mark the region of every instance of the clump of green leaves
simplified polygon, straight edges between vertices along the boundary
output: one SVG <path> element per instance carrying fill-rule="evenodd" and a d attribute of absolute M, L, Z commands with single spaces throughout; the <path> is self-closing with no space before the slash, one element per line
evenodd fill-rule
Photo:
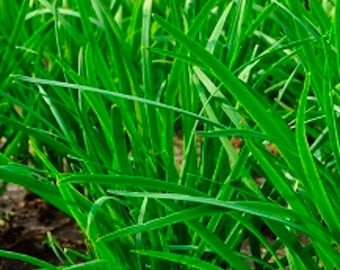
<path fill-rule="evenodd" d="M 295 1 L 166 1 L 117 1 L 81 0 L 63 1 L 0 1 L 1 43 L 1 136 L 7 140 L 1 147 L 4 157 L 0 167 L 0 179 L 24 186 L 75 219 L 84 234 L 89 248 L 85 263 L 77 264 L 75 259 L 68 259 L 62 269 L 108 269 L 114 265 L 119 269 L 287 269 L 339 269 L 340 222 L 337 214 L 340 164 L 339 110 L 340 22 L 340 2 L 310 0 L 308 5 Z M 31 257 L 2 250 L 0 256 L 26 261 L 47 269 L 58 268 Z M 173 141 L 179 129 L 182 135 L 182 165 L 177 165 Z M 232 141 L 239 137 L 244 144 L 236 149 Z"/>

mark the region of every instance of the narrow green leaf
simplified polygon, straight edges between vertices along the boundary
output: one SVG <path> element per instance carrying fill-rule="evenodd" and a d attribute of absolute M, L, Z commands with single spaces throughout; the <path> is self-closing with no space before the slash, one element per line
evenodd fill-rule
<path fill-rule="evenodd" d="M 47 262 L 36 258 L 32 256 L 26 255 L 17 252 L 2 250 L 4 249 L 0 249 L 0 257 L 11 259 L 13 260 L 20 261 L 39 267 L 45 268 L 51 270 L 56 270 L 60 268 Z"/>
<path fill-rule="evenodd" d="M 185 110 L 158 102 L 147 99 L 129 95 L 109 91 L 94 87 L 83 85 L 67 83 L 53 80 L 49 80 L 29 77 L 30 76 L 16 75 L 12 75 L 13 78 L 31 83 L 45 85 L 52 85 L 57 87 L 73 89 L 74 90 L 78 90 L 95 93 L 105 96 L 139 102 L 159 108 L 176 112 L 192 117 L 192 118 L 203 122 L 212 124 L 215 126 L 223 127 L 223 125 L 217 122 L 210 120 L 209 118 L 203 117 L 189 111 Z"/>
<path fill-rule="evenodd" d="M 184 255 L 181 255 L 172 253 L 144 250 L 135 250 L 131 252 L 133 252 L 141 255 L 148 256 L 164 260 L 167 260 L 176 263 L 180 264 L 185 265 L 191 268 L 206 270 L 221 270 L 223 269 L 212 264 L 206 262 L 200 259 Z"/>
<path fill-rule="evenodd" d="M 208 206 L 198 206 L 200 207 L 195 207 L 183 210 L 155 219 L 147 221 L 143 223 L 130 226 L 117 230 L 115 232 L 107 234 L 102 236 L 97 239 L 98 242 L 105 241 L 110 241 L 130 235 L 153 230 L 164 227 L 174 224 L 191 220 L 197 219 L 204 216 L 209 216 L 226 211 L 219 208 Z"/>
<path fill-rule="evenodd" d="M 340 221 L 337 214 L 335 209 L 332 205 L 325 187 L 325 184 L 322 180 L 319 174 L 308 145 L 306 134 L 306 127 L 304 123 L 305 119 L 305 115 L 307 103 L 307 98 L 310 85 L 310 74 L 308 74 L 306 80 L 304 88 L 300 99 L 300 103 L 297 114 L 296 133 L 296 140 L 299 154 L 302 158 L 301 160 L 305 175 L 305 178 L 309 181 L 305 181 L 307 190 L 317 206 L 326 223 L 329 227 L 332 233 L 339 237 L 339 228 Z M 320 201 L 320 195 L 323 198 Z"/>

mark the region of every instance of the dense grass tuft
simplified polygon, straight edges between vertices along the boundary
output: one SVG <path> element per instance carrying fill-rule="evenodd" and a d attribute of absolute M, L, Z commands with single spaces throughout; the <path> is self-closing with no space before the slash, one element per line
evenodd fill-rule
<path fill-rule="evenodd" d="M 0 250 L 0 256 L 24 261 L 45 269 L 114 269 L 166 269 L 340 269 L 340 219 L 339 215 L 340 139 L 339 119 L 340 115 L 340 1 L 275 1 L 246 0 L 232 1 L 135 1 L 65 0 L 8 1 L 0 0 L 0 96 L 0 130 L 1 142 L 0 179 L 23 186 L 73 218 L 82 230 L 88 247 L 88 255 L 69 258 L 65 250 L 68 264 L 58 267 L 26 255 Z"/>

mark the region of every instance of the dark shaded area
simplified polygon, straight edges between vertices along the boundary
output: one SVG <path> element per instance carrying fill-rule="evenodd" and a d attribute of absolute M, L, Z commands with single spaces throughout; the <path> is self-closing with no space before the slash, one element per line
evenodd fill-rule
<path fill-rule="evenodd" d="M 39 198 L 19 187 L 14 185 L 8 185 L 6 192 L 0 198 L 0 248 L 5 250 L 14 251 L 33 256 L 57 265 L 60 263 L 51 249 L 46 242 L 46 238 L 47 232 L 50 232 L 54 238 L 58 241 L 62 248 L 70 248 L 82 252 L 86 251 L 83 242 L 83 236 L 73 220 L 68 217 L 53 207 L 48 205 Z M 22 262 L 0 258 L 0 270 L 27 270 L 37 268 Z"/>

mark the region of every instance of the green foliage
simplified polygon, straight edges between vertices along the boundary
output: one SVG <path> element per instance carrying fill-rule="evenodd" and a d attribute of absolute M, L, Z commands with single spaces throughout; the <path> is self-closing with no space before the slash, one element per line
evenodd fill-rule
<path fill-rule="evenodd" d="M 73 253 L 61 266 L 54 266 L 33 257 L 2 250 L 0 256 L 25 261 L 41 269 L 114 269 L 159 269 L 340 269 L 340 221 L 338 216 L 340 157 L 340 111 L 339 72 L 340 60 L 339 1 L 271 1 L 240 0 L 236 1 L 123 1 L 85 0 L 41 1 L 0 1 L 0 96 L 0 135 L 5 142 L 1 145 L 0 179 L 27 188 L 74 219 L 81 229 L 88 244 L 88 254 Z M 181 164 L 176 163 L 174 139 L 179 130 L 182 135 Z M 232 144 L 235 137 L 243 139 L 241 150 Z"/>

